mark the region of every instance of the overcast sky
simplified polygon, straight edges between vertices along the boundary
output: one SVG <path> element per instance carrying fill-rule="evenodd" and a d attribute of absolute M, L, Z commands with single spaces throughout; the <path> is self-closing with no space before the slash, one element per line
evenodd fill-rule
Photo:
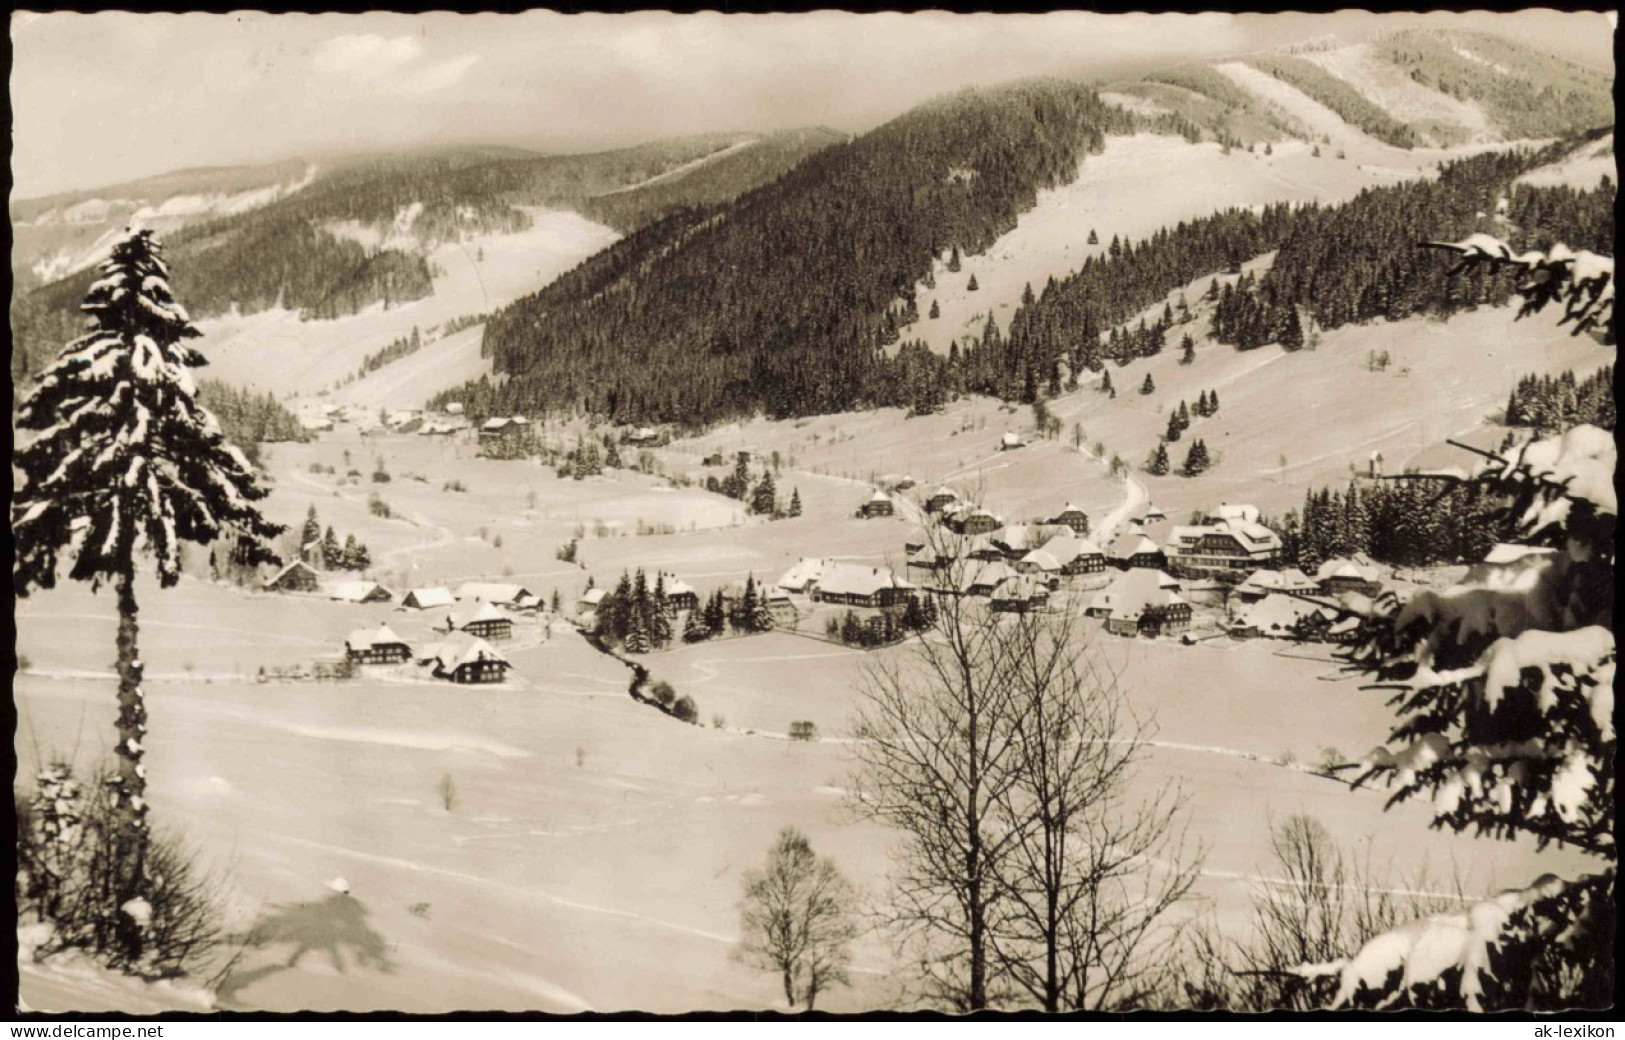
<path fill-rule="evenodd" d="M 819 125 L 860 133 L 931 96 L 953 89 L 1038 75 L 1115 76 L 1152 63 L 1220 57 L 1330 32 L 1352 40 L 1417 22 L 1489 29 L 1599 68 L 1612 69 L 1612 32 L 1602 15 L 1542 12 L 1503 15 L 1375 16 L 1358 11 L 1327 15 L 997 15 L 909 14 L 669 15 L 447 14 L 271 15 L 15 13 L 11 21 L 14 197 L 99 186 L 185 167 L 267 161 L 326 150 L 485 141 L 576 152 L 695 132 L 775 129 Z"/>

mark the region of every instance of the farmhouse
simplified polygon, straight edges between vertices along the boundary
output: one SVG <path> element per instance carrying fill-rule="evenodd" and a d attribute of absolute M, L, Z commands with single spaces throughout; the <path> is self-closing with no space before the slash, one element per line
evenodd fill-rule
<path fill-rule="evenodd" d="M 999 446 L 999 450 L 1004 451 L 1012 450 L 1022 448 L 1026 446 L 1020 434 L 1013 432 L 1006 432 L 1002 437 Z"/>
<path fill-rule="evenodd" d="M 267 591 L 284 592 L 312 592 L 318 589 L 318 575 L 316 570 L 302 560 L 296 560 L 286 566 L 269 578 L 264 581 L 263 586 Z"/>
<path fill-rule="evenodd" d="M 1201 524 L 1175 526 L 1172 530 L 1169 545 L 1171 563 L 1194 568 L 1248 570 L 1269 566 L 1275 562 L 1281 550 L 1281 541 L 1277 534 L 1260 523 L 1258 509 L 1249 505 L 1221 505 L 1217 513 L 1205 517 Z"/>
<path fill-rule="evenodd" d="M 606 595 L 606 589 L 598 587 L 593 587 L 584 591 L 577 601 L 575 609 L 583 624 L 591 625 Z"/>
<path fill-rule="evenodd" d="M 1362 554 L 1349 558 L 1333 558 L 1322 563 L 1315 574 L 1319 590 L 1330 595 L 1339 595 L 1351 592 L 1369 596 L 1374 595 L 1381 590 L 1380 573 L 1370 559 Z M 1502 562 L 1493 559 L 1497 550 L 1522 548 L 1510 546 L 1497 546 L 1485 562 Z"/>
<path fill-rule="evenodd" d="M 951 488 L 944 486 L 938 486 L 925 501 L 924 507 L 927 512 L 937 512 L 960 500 L 960 494 Z"/>
<path fill-rule="evenodd" d="M 450 635 L 440 643 L 429 649 L 423 662 L 430 666 L 435 677 L 461 684 L 502 682 L 510 665 L 506 658 L 482 638 L 465 632 L 458 632 Z"/>
<path fill-rule="evenodd" d="M 814 601 L 819 602 L 869 607 L 888 607 L 902 604 L 913 597 L 915 586 L 888 570 L 847 564 L 835 564 L 825 570 L 812 586 L 811 594 Z"/>
<path fill-rule="evenodd" d="M 1125 572 L 1107 589 L 1096 595 L 1087 611 L 1091 616 L 1105 616 L 1105 628 L 1110 633 L 1128 636 L 1144 635 L 1153 636 L 1179 634 L 1189 629 L 1192 615 L 1191 605 L 1179 595 L 1174 580 L 1162 572 L 1149 569 L 1136 569 Z"/>
<path fill-rule="evenodd" d="M 1230 631 L 1235 636 L 1303 639 L 1317 639 L 1323 637 L 1338 617 L 1338 612 L 1328 607 L 1281 593 L 1271 593 L 1260 599 L 1239 605 L 1231 616 Z"/>
<path fill-rule="evenodd" d="M 1139 568 L 1161 569 L 1167 565 L 1168 557 L 1149 536 L 1142 532 L 1128 531 L 1116 538 L 1105 552 L 1105 556 L 1114 566 L 1124 570 Z"/>
<path fill-rule="evenodd" d="M 1092 540 L 1070 535 L 1064 535 L 1052 539 L 1045 543 L 1041 551 L 1053 558 L 1060 567 L 1060 573 L 1067 576 L 1104 571 L 1106 567 L 1106 556 Z"/>
<path fill-rule="evenodd" d="M 990 595 L 990 609 L 996 612 L 1009 613 L 1023 613 L 1044 607 L 1048 603 L 1049 589 L 1040 581 L 1028 576 L 1019 574 L 1002 581 Z"/>
<path fill-rule="evenodd" d="M 975 563 L 965 569 L 958 589 L 944 590 L 966 595 L 990 597 L 1000 585 L 1012 578 L 1018 576 L 1018 572 L 1002 559 L 994 562 Z"/>
<path fill-rule="evenodd" d="M 410 590 L 401 601 L 401 609 L 424 610 L 452 606 L 455 602 L 455 598 L 449 589 L 442 587 L 427 587 Z"/>
<path fill-rule="evenodd" d="M 443 627 L 447 632 L 465 632 L 484 639 L 506 640 L 512 638 L 512 619 L 489 602 L 480 602 L 474 606 L 455 611 L 448 615 Z"/>
<path fill-rule="evenodd" d="M 389 602 L 393 600 L 393 593 L 382 585 L 369 581 L 348 581 L 334 583 L 328 587 L 329 598 L 336 601 L 355 603 Z"/>
<path fill-rule="evenodd" d="M 1112 583 L 1094 595 L 1085 610 L 1085 614 L 1092 617 L 1106 617 L 1119 607 L 1137 602 L 1143 602 L 1153 589 L 1177 593 L 1181 591 L 1181 582 L 1162 571 L 1146 568 L 1128 570 L 1116 577 Z"/>
<path fill-rule="evenodd" d="M 989 535 L 978 535 L 970 538 L 962 544 L 961 556 L 965 559 L 988 562 L 1006 560 L 1007 554 Z"/>
<path fill-rule="evenodd" d="M 1030 551 L 1014 563 L 1014 568 L 1019 574 L 1033 577 L 1046 581 L 1058 581 L 1062 566 L 1058 559 L 1045 548 Z"/>
<path fill-rule="evenodd" d="M 519 442 L 530 432 L 531 426 L 528 418 L 521 416 L 513 417 L 493 417 L 488 419 L 480 426 L 478 435 L 481 442 L 490 443 L 512 444 Z"/>
<path fill-rule="evenodd" d="M 1030 549 L 1036 547 L 1035 542 L 1039 537 L 1036 527 L 1025 524 L 1009 524 L 989 534 L 988 538 L 1007 558 L 1013 561 L 1018 559 Z"/>
<path fill-rule="evenodd" d="M 480 601 L 519 610 L 536 608 L 540 603 L 538 597 L 522 586 L 510 583 L 465 582 L 456 590 L 456 596 L 459 601 Z"/>
<path fill-rule="evenodd" d="M 861 518 L 869 518 L 894 515 L 894 506 L 891 498 L 882 491 L 877 489 L 872 496 L 868 499 L 858 508 L 856 515 Z"/>
<path fill-rule="evenodd" d="M 699 605 L 697 592 L 692 586 L 673 575 L 661 575 L 665 599 L 664 606 L 668 612 L 677 612 L 697 609 Z"/>
<path fill-rule="evenodd" d="M 1244 602 L 1257 602 L 1274 593 L 1315 593 L 1320 591 L 1319 585 L 1296 568 L 1289 567 L 1281 570 L 1267 569 L 1256 570 L 1246 579 L 1235 587 L 1234 594 Z"/>
<path fill-rule="evenodd" d="M 1049 523 L 1055 525 L 1063 525 L 1069 528 L 1078 536 L 1088 535 L 1090 527 L 1088 515 L 1080 508 L 1069 501 L 1057 515 L 1050 519 Z"/>
<path fill-rule="evenodd" d="M 345 642 L 346 655 L 352 661 L 359 664 L 389 664 L 405 662 L 412 659 L 411 647 L 387 625 L 381 625 L 374 629 L 362 629 L 351 632 Z"/>

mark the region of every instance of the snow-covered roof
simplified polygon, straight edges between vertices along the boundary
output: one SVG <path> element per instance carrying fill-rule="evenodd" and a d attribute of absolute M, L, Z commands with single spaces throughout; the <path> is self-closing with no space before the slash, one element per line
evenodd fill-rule
<path fill-rule="evenodd" d="M 1110 612 L 1117 617 L 1121 611 L 1123 617 L 1136 618 L 1148 607 L 1168 606 L 1187 602 L 1176 592 L 1178 582 L 1163 571 L 1152 568 L 1134 568 L 1120 574 L 1110 585 L 1096 593 L 1090 603 L 1089 610 Z"/>
<path fill-rule="evenodd" d="M 376 582 L 364 581 L 347 581 L 333 583 L 328 589 L 329 597 L 334 600 L 348 602 L 363 602 L 380 589 L 388 596 L 393 597 L 389 590 Z"/>
<path fill-rule="evenodd" d="M 1091 539 L 1069 534 L 1055 537 L 1044 544 L 1042 550 L 1052 556 L 1061 566 L 1065 566 L 1081 556 L 1092 555 L 1101 555 L 1101 550 Z"/>
<path fill-rule="evenodd" d="M 1141 554 L 1157 554 L 1162 551 L 1151 538 L 1140 532 L 1130 531 L 1118 536 L 1107 550 L 1107 554 L 1114 559 L 1125 560 Z"/>
<path fill-rule="evenodd" d="M 800 592 L 818 580 L 830 564 L 830 560 L 803 557 L 788 569 L 778 582 L 778 586 L 789 591 Z"/>
<path fill-rule="evenodd" d="M 1051 572 L 1060 570 L 1063 565 L 1056 557 L 1045 549 L 1041 548 L 1029 552 L 1022 558 L 1020 562 L 1036 566 L 1040 571 Z"/>
<path fill-rule="evenodd" d="M 507 659 L 484 639 L 461 632 L 454 632 L 430 649 L 430 659 L 443 671 L 450 672 L 463 665 L 483 661 L 493 661 L 508 664 Z"/>
<path fill-rule="evenodd" d="M 1323 581 L 1334 578 L 1351 579 L 1365 581 L 1377 580 L 1379 576 L 1374 567 L 1362 564 L 1351 558 L 1340 557 L 1325 560 L 1316 571 L 1316 580 Z"/>
<path fill-rule="evenodd" d="M 411 590 L 403 597 L 403 605 L 410 605 L 420 609 L 426 609 L 453 605 L 455 598 L 450 590 L 444 587 L 425 587 Z"/>
<path fill-rule="evenodd" d="M 456 596 L 458 600 L 479 600 L 491 603 L 508 604 L 518 603 L 523 598 L 531 595 L 528 589 L 515 583 L 465 582 L 457 589 Z"/>
<path fill-rule="evenodd" d="M 487 621 L 511 621 L 510 617 L 497 608 L 493 603 L 481 601 L 473 605 L 453 612 L 447 616 L 448 628 L 461 629 L 473 623 Z"/>
<path fill-rule="evenodd" d="M 993 561 L 974 561 L 965 568 L 961 580 L 961 587 L 959 591 L 967 591 L 975 587 L 995 588 L 1004 582 L 1018 574 L 1009 564 L 1002 560 Z"/>
<path fill-rule="evenodd" d="M 1001 439 L 1001 443 L 1008 446 L 1020 445 L 1024 443 L 1021 437 L 1018 433 L 1013 431 L 1004 433 Z"/>
<path fill-rule="evenodd" d="M 513 421 L 505 417 L 492 417 L 484 421 L 481 425 L 481 430 L 491 432 L 501 431 L 507 427 Z"/>
<path fill-rule="evenodd" d="M 911 589 L 915 586 L 886 569 L 845 563 L 838 563 L 825 569 L 815 581 L 819 592 L 828 595 L 849 595 L 870 596 L 884 588 Z"/>
<path fill-rule="evenodd" d="M 876 503 L 890 503 L 891 499 L 883 490 L 877 488 L 869 498 L 867 502 Z"/>
<path fill-rule="evenodd" d="M 381 646 L 397 645 L 406 646 L 406 642 L 387 625 L 383 624 L 374 629 L 359 629 L 351 632 L 346 639 L 346 647 L 353 651 L 366 650 Z"/>
<path fill-rule="evenodd" d="M 295 560 L 282 568 L 263 582 L 266 587 L 274 585 L 291 572 L 300 569 L 310 572 L 313 576 L 317 573 L 310 565 L 301 560 Z"/>
<path fill-rule="evenodd" d="M 606 595 L 607 590 L 602 587 L 596 587 L 586 590 L 580 597 L 577 604 L 585 604 L 591 606 L 597 606 L 602 602 Z"/>
<path fill-rule="evenodd" d="M 1069 500 L 1055 515 L 1057 519 L 1070 514 L 1078 514 L 1087 517 L 1087 512 L 1079 506 Z"/>
<path fill-rule="evenodd" d="M 1318 615 L 1330 620 L 1338 616 L 1336 611 L 1300 598 L 1277 593 L 1270 593 L 1258 601 L 1240 606 L 1233 611 L 1234 627 L 1253 628 L 1266 635 L 1288 635 L 1302 619 L 1313 615 Z"/>
<path fill-rule="evenodd" d="M 931 493 L 930 498 L 936 498 L 945 496 L 957 499 L 960 497 L 959 492 L 952 488 L 945 485 L 938 485 Z"/>
<path fill-rule="evenodd" d="M 1040 599 L 1048 599 L 1049 589 L 1031 576 L 1018 574 L 1001 581 L 994 589 L 991 599 L 1001 601 L 1030 601 Z"/>
<path fill-rule="evenodd" d="M 1257 523 L 1261 515 L 1257 507 L 1249 504 L 1225 504 L 1221 504 L 1212 516 L 1222 521 L 1240 521 L 1252 523 Z"/>
<path fill-rule="evenodd" d="M 664 581 L 664 592 L 667 597 L 696 593 L 695 587 L 672 575 L 663 575 Z"/>
<path fill-rule="evenodd" d="M 1251 594 L 1260 594 L 1278 591 L 1295 591 L 1306 592 L 1315 591 L 1318 587 L 1315 581 L 1309 578 L 1296 568 L 1289 567 L 1281 570 L 1271 569 L 1257 569 L 1236 587 L 1238 591 Z"/>
<path fill-rule="evenodd" d="M 463 415 L 464 407 L 461 402 L 448 402 L 445 407 L 445 412 L 450 415 Z"/>

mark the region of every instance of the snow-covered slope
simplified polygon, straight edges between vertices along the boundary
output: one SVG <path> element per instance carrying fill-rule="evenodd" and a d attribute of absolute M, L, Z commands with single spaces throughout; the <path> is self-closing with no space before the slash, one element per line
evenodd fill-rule
<path fill-rule="evenodd" d="M 1583 144 L 1561 160 L 1536 169 L 1518 179 L 1518 183 L 1541 187 L 1564 185 L 1577 189 L 1588 190 L 1595 188 L 1603 177 L 1617 177 L 1617 163 L 1614 148 L 1614 136 L 1611 132 L 1596 140 Z"/>

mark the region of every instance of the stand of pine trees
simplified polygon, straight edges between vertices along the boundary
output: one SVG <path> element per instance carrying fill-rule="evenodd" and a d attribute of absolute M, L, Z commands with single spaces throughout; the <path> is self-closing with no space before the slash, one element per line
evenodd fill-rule
<path fill-rule="evenodd" d="M 1509 534 L 1508 520 L 1501 515 L 1504 503 L 1476 484 L 1441 485 L 1425 479 L 1351 482 L 1343 493 L 1327 488 L 1307 491 L 1302 509 L 1265 522 L 1282 538 L 1282 561 L 1311 573 L 1324 561 L 1358 552 L 1395 566 L 1419 566 L 1477 561 Z"/>
<path fill-rule="evenodd" d="M 284 407 L 269 393 L 258 395 L 215 380 L 198 380 L 197 385 L 198 401 L 215 416 L 225 437 L 240 448 L 257 467 L 262 461 L 260 444 L 267 443 L 308 440 L 308 435 L 294 414 Z"/>
<path fill-rule="evenodd" d="M 419 329 L 414 325 L 410 336 L 398 338 L 379 350 L 366 356 L 356 373 L 357 377 L 362 377 L 394 361 L 410 355 L 421 349 L 422 339 Z"/>
<path fill-rule="evenodd" d="M 1510 396 L 1503 418 L 1504 425 L 1533 428 L 1540 435 L 1564 431 L 1583 423 L 1612 431 L 1616 424 L 1616 403 L 1613 392 L 1614 365 L 1609 364 L 1583 380 L 1578 380 L 1571 370 L 1556 376 L 1531 374 L 1520 379 Z"/>

